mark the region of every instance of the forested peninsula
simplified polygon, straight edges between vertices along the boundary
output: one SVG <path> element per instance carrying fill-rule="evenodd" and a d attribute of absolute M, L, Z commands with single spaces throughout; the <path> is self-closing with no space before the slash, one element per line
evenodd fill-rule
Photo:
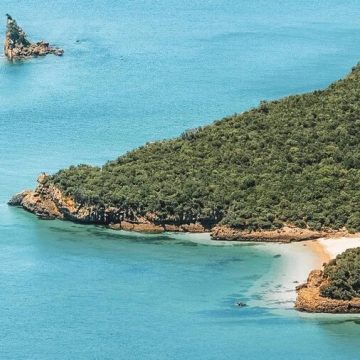
<path fill-rule="evenodd" d="M 333 83 L 328 88 L 269 102 L 263 100 L 258 107 L 242 113 L 229 116 L 210 125 L 186 131 L 176 139 L 146 144 L 100 167 L 85 165 L 71 166 L 52 175 L 40 175 L 38 187 L 33 191 L 28 190 L 14 196 L 8 204 L 20 206 L 42 218 L 59 218 L 83 223 L 102 224 L 118 229 L 145 231 L 212 231 L 214 238 L 234 240 L 266 240 L 287 241 L 314 238 L 338 232 L 360 232 L 360 68 L 358 64 L 346 78 Z"/>

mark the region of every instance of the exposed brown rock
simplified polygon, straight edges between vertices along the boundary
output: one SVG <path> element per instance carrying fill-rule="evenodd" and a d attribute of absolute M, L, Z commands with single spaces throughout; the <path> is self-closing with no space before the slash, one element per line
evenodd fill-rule
<path fill-rule="evenodd" d="M 201 233 L 206 231 L 206 230 L 202 224 L 198 223 L 193 223 L 189 224 L 184 224 L 180 226 L 181 231 L 196 233 Z"/>
<path fill-rule="evenodd" d="M 40 41 L 35 43 L 31 43 L 27 38 L 26 34 L 21 27 L 18 26 L 16 22 L 11 16 L 7 14 L 7 28 L 5 40 L 4 45 L 4 52 L 6 57 L 10 60 L 14 60 L 27 58 L 35 56 L 43 56 L 49 54 L 53 54 L 58 56 L 62 56 L 64 52 L 62 49 L 57 48 L 50 46 L 48 42 Z"/>
<path fill-rule="evenodd" d="M 123 221 L 118 225 L 120 225 L 120 229 L 129 231 L 133 231 L 151 233 L 160 233 L 164 231 L 164 227 L 150 223 L 137 223 L 125 221 Z"/>
<path fill-rule="evenodd" d="M 328 235 L 328 232 L 315 231 L 308 229 L 302 229 L 294 226 L 286 225 L 280 229 L 274 230 L 248 231 L 234 229 L 227 226 L 217 226 L 213 228 L 212 233 L 212 238 L 219 240 L 250 241 L 266 242 L 281 242 L 288 243 L 294 241 L 298 241 L 315 239 L 323 237 Z"/>
<path fill-rule="evenodd" d="M 59 189 L 47 181 L 47 175 L 43 174 L 38 177 L 38 186 L 34 191 L 28 190 L 14 196 L 8 203 L 9 205 L 20 206 L 43 219 L 62 219 L 87 224 L 96 224 L 108 226 L 114 229 L 119 229 L 143 232 L 161 232 L 165 231 L 178 232 L 186 232 L 199 233 L 211 231 L 212 238 L 217 240 L 238 241 L 275 242 L 281 242 L 288 243 L 294 241 L 298 241 L 329 237 L 347 236 L 349 234 L 345 230 L 337 231 L 313 231 L 309 229 L 302 229 L 291 225 L 287 225 L 280 229 L 263 231 L 245 231 L 219 225 L 213 226 L 196 220 L 182 223 L 177 220 L 170 217 L 165 220 L 157 218 L 154 213 L 139 214 L 137 210 L 125 209 L 116 207 L 95 205 L 86 205 L 75 201 L 73 197 L 64 195 Z"/>
<path fill-rule="evenodd" d="M 360 298 L 354 298 L 350 300 L 339 300 L 323 297 L 320 294 L 320 288 L 327 284 L 328 280 L 325 278 L 322 270 L 313 270 L 309 275 L 306 283 L 298 286 L 296 289 L 298 294 L 295 306 L 296 310 L 315 313 L 360 313 Z"/>
<path fill-rule="evenodd" d="M 38 185 L 34 191 L 27 190 L 15 195 L 8 203 L 9 205 L 22 207 L 26 210 L 33 213 L 42 219 L 62 219 L 87 224 L 96 224 L 108 226 L 113 229 L 153 233 L 157 233 L 166 231 L 183 232 L 204 232 L 207 230 L 200 223 L 182 224 L 177 224 L 161 222 L 157 221 L 155 215 L 150 213 L 144 215 L 140 215 L 135 212 L 128 209 L 91 205 L 86 205 L 78 203 L 70 196 L 66 196 L 55 186 L 47 182 L 47 175 L 43 174 L 38 177 Z"/>

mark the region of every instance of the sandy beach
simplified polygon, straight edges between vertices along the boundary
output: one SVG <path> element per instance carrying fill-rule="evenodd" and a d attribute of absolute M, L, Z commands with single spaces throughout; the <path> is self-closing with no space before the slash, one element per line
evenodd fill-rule
<path fill-rule="evenodd" d="M 266 251 L 276 258 L 273 262 L 271 269 L 257 281 L 253 285 L 248 294 L 252 299 L 249 303 L 250 306 L 256 306 L 270 308 L 275 310 L 286 309 L 292 309 L 296 298 L 296 293 L 295 289 L 298 284 L 305 282 L 310 271 L 316 268 L 321 268 L 323 262 L 320 256 L 321 245 L 317 251 L 315 251 L 316 244 L 307 240 L 306 242 L 294 242 L 289 244 L 269 243 L 263 243 L 258 245 L 259 250 Z"/>
<path fill-rule="evenodd" d="M 335 238 L 323 238 L 304 242 L 316 255 L 318 259 L 319 263 L 324 264 L 323 263 L 327 262 L 346 250 L 351 248 L 360 247 L 360 235 L 358 234 L 353 236 L 346 236 Z"/>
<path fill-rule="evenodd" d="M 256 295 L 259 300 L 250 302 L 254 306 L 263 306 L 276 309 L 283 308 L 288 309 L 292 308 L 296 297 L 296 293 L 295 289 L 298 284 L 305 282 L 310 272 L 315 269 L 321 269 L 323 264 L 349 248 L 360 247 L 360 235 L 335 238 L 324 238 L 288 244 L 263 244 L 259 247 L 273 254 L 281 255 L 278 261 L 274 261 L 272 269 L 257 282 L 256 282 L 251 290 L 249 295 Z"/>
<path fill-rule="evenodd" d="M 339 254 L 350 248 L 360 247 L 360 235 L 351 236 L 336 238 L 324 238 L 316 240 L 317 245 L 314 245 L 314 249 L 318 248 L 318 254 L 324 258 L 328 260 L 334 258 Z"/>

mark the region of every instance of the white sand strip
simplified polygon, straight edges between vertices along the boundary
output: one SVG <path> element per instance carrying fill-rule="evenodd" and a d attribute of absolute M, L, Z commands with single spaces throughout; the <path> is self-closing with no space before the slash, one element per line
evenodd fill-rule
<path fill-rule="evenodd" d="M 325 238 L 317 240 L 319 244 L 323 247 L 325 251 L 329 254 L 330 258 L 334 258 L 339 254 L 350 248 L 360 247 L 360 237 L 342 237 L 340 238 Z"/>
<path fill-rule="evenodd" d="M 268 243 L 262 245 L 262 249 L 268 252 L 274 256 L 281 256 L 273 261 L 271 269 L 255 283 L 249 291 L 248 296 L 253 298 L 248 305 L 264 307 L 275 309 L 292 309 L 296 298 L 296 286 L 306 281 L 310 271 L 317 268 L 321 268 L 322 264 L 322 260 L 309 244 L 308 242 L 300 242 L 298 243 L 284 244 Z"/>

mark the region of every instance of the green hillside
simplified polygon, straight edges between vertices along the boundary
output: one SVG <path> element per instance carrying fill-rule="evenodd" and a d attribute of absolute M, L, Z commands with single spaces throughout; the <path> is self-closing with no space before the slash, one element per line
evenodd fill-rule
<path fill-rule="evenodd" d="M 350 230 L 360 230 L 360 66 L 356 66 L 345 79 L 334 83 L 325 90 L 284 98 L 278 101 L 262 102 L 259 107 L 241 114 L 227 117 L 208 126 L 186 132 L 176 139 L 148 144 L 126 154 L 100 168 L 82 165 L 63 170 L 47 178 L 66 194 L 73 195 L 76 200 L 85 204 L 110 205 L 132 210 L 140 214 L 154 213 L 158 222 L 174 221 L 183 222 L 199 221 L 210 226 L 218 222 L 242 229 L 267 229 L 280 227 L 285 223 L 292 223 L 302 227 L 307 226 L 314 229 L 346 227 Z"/>
<path fill-rule="evenodd" d="M 330 283 L 321 289 L 321 295 L 335 299 L 345 300 L 349 300 L 355 297 L 360 297 L 360 248 L 347 249 L 345 252 L 337 256 L 336 259 L 330 261 L 324 268 L 324 276 L 329 279 Z"/>

